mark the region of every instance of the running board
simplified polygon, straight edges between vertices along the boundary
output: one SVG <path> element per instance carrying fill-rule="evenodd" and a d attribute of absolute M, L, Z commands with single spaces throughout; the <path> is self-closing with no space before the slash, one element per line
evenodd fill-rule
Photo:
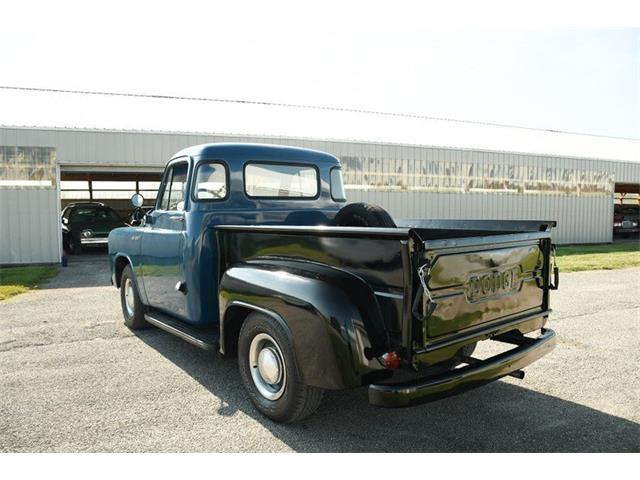
<path fill-rule="evenodd" d="M 199 348 L 209 351 L 217 351 L 219 348 L 219 336 L 216 332 L 203 330 L 189 325 L 170 316 L 156 311 L 145 313 L 145 320 L 149 323 L 161 329 L 186 341 Z"/>

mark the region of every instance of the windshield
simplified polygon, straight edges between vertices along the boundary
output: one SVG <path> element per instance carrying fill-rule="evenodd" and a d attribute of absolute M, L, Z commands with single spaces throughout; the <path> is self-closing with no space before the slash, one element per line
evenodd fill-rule
<path fill-rule="evenodd" d="M 79 207 L 73 210 L 71 214 L 70 220 L 75 222 L 96 221 L 121 221 L 120 217 L 114 210 L 103 207 L 93 207 Z"/>
<path fill-rule="evenodd" d="M 640 207 L 631 205 L 629 206 L 616 206 L 615 211 L 616 214 L 621 215 L 639 215 L 640 213 Z"/>

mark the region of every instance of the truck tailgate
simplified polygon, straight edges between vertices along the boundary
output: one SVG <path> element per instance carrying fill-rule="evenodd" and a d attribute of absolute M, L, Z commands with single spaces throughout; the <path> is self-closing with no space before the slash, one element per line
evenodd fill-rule
<path fill-rule="evenodd" d="M 460 332 L 470 328 L 546 309 L 545 291 L 543 286 L 549 260 L 545 256 L 544 239 L 548 234 L 535 232 L 531 234 L 509 235 L 498 235 L 490 237 L 459 239 L 453 241 L 425 242 L 423 271 L 429 295 L 424 295 L 423 309 L 425 322 L 422 328 L 424 342 L 449 334 Z"/>

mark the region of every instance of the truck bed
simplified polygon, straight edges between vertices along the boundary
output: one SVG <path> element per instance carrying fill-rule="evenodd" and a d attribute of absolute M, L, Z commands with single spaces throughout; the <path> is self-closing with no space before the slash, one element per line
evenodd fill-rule
<path fill-rule="evenodd" d="M 213 227 L 222 253 L 221 272 L 235 264 L 271 261 L 298 260 L 309 261 L 344 270 L 364 280 L 373 292 L 383 317 L 386 331 L 407 349 L 426 352 L 434 345 L 441 345 L 451 339 L 478 332 L 517 320 L 542 317 L 548 315 L 548 292 L 551 246 L 550 231 L 556 222 L 528 221 L 443 220 L 405 220 L 396 228 L 280 226 L 223 225 Z"/>

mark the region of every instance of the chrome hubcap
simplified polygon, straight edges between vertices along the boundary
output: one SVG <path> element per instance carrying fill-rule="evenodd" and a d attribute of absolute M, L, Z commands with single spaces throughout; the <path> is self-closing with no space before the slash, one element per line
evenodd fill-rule
<path fill-rule="evenodd" d="M 277 352 L 271 347 L 268 347 L 261 350 L 258 356 L 258 370 L 263 379 L 270 385 L 274 385 L 278 383 L 281 378 L 281 367 L 277 356 Z"/>
<path fill-rule="evenodd" d="M 125 301 L 125 305 L 127 312 L 130 317 L 134 315 L 135 304 L 134 295 L 133 284 L 130 278 L 126 278 L 124 287 Z"/>
<path fill-rule="evenodd" d="M 286 385 L 286 369 L 282 353 L 279 347 L 273 338 L 269 335 L 265 333 L 260 333 L 254 337 L 251 343 L 249 351 L 249 359 L 251 370 L 251 374 L 254 384 L 261 395 L 269 400 L 276 400 L 281 397 L 284 392 Z"/>

